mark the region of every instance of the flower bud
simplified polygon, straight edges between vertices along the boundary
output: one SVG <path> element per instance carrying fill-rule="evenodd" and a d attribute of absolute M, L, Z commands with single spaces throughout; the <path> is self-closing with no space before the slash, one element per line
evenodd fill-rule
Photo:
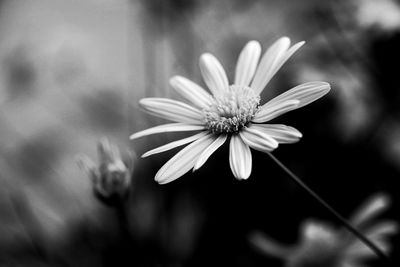
<path fill-rule="evenodd" d="M 107 138 L 102 138 L 98 144 L 98 155 L 99 161 L 97 165 L 86 156 L 81 157 L 78 162 L 81 167 L 85 169 L 92 181 L 95 194 L 99 199 L 107 204 L 115 200 L 125 198 L 129 193 L 131 185 L 131 178 L 133 169 L 132 156 L 128 165 L 123 162 L 119 149 L 115 145 L 111 144 Z"/>

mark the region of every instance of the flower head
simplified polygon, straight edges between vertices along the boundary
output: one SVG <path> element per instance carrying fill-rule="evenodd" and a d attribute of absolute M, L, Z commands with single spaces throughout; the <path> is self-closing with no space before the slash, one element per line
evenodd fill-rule
<path fill-rule="evenodd" d="M 87 172 L 92 181 L 95 194 L 102 200 L 106 201 L 112 199 L 125 197 L 129 191 L 131 183 L 131 177 L 133 170 L 133 163 L 125 164 L 122 159 L 119 149 L 109 142 L 108 138 L 104 138 L 99 141 L 98 146 L 99 163 L 97 165 L 90 159 L 86 156 L 81 156 L 78 162 L 81 167 Z"/>
<path fill-rule="evenodd" d="M 255 247 L 265 254 L 282 258 L 285 262 L 285 266 L 290 267 L 353 267 L 364 266 L 364 261 L 377 255 L 373 251 L 358 239 L 345 229 L 338 229 L 325 223 L 308 220 L 301 226 L 301 236 L 299 241 L 296 245 L 290 246 L 281 245 L 259 233 L 252 234 L 250 240 Z M 390 252 L 390 245 L 387 239 L 392 235 L 396 233 L 398 229 L 397 223 L 390 221 L 374 221 L 375 217 L 387 208 L 389 204 L 387 196 L 380 194 L 369 199 L 350 219 L 351 224 L 356 227 L 370 240 L 378 247 L 385 252 Z"/>
<path fill-rule="evenodd" d="M 263 152 L 270 152 L 277 148 L 280 143 L 293 143 L 298 141 L 303 135 L 293 127 L 280 124 L 265 124 L 269 121 L 287 112 L 304 106 L 318 99 L 330 91 L 329 83 L 322 82 L 311 82 L 299 85 L 263 104 L 261 103 L 260 94 L 273 76 L 280 68 L 305 42 L 300 42 L 290 47 L 290 38 L 284 37 L 276 41 L 265 53 L 261 58 L 261 45 L 256 41 L 249 41 L 239 55 L 233 84 L 229 84 L 227 76 L 220 62 L 212 55 L 208 53 L 204 54 L 200 57 L 200 69 L 204 80 L 211 94 L 195 83 L 181 76 L 172 77 L 169 84 L 184 98 L 192 105 L 175 100 L 164 98 L 145 98 L 140 100 L 140 104 L 147 112 L 174 122 L 158 126 L 133 134 L 131 139 L 162 132 L 200 131 L 192 136 L 170 143 L 146 152 L 143 157 L 169 150 L 182 145 L 189 144 L 168 161 L 158 172 L 154 178 L 163 185 L 180 177 L 191 169 L 198 170 L 216 150 L 228 140 L 230 144 L 230 166 L 234 176 L 238 179 L 246 179 L 251 175 L 252 163 L 251 148 Z"/>

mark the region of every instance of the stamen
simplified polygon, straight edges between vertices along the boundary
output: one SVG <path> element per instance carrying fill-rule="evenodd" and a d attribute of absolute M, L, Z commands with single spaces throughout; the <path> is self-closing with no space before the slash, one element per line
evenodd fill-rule
<path fill-rule="evenodd" d="M 240 131 L 240 129 L 248 125 L 248 124 L 253 118 L 259 108 L 260 98 L 251 88 L 242 86 L 230 85 L 229 91 L 215 97 L 211 106 L 203 111 L 204 112 L 205 122 L 209 130 L 216 133 L 234 133 Z"/>

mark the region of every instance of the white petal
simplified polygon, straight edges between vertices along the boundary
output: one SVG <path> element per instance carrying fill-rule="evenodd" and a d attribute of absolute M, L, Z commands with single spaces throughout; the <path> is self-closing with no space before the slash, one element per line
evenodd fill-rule
<path fill-rule="evenodd" d="M 217 95 L 229 89 L 228 79 L 224 70 L 224 69 L 220 63 L 217 58 L 215 58 L 212 54 L 206 53 L 200 57 L 200 69 L 204 80 L 210 90 L 214 94 L 212 95 Z"/>
<path fill-rule="evenodd" d="M 179 76 L 174 76 L 174 77 L 170 79 L 170 85 L 183 97 L 191 102 L 195 105 L 200 108 L 207 108 L 211 103 L 211 99 L 212 99 L 211 95 L 207 92 L 201 87 L 195 83 L 186 78 Z"/>
<path fill-rule="evenodd" d="M 382 194 L 378 194 L 369 198 L 358 210 L 351 218 L 350 220 L 355 227 L 359 227 L 363 224 L 377 216 L 385 210 L 389 205 L 389 199 L 386 195 Z"/>
<path fill-rule="evenodd" d="M 249 41 L 246 45 L 241 52 L 239 56 L 238 61 L 236 65 L 235 78 L 234 85 L 249 86 L 250 83 L 255 73 L 260 56 L 261 52 L 261 45 L 256 41 Z"/>
<path fill-rule="evenodd" d="M 298 141 L 302 136 L 302 134 L 296 129 L 292 127 L 280 124 L 254 124 L 250 126 L 252 127 L 251 128 L 258 130 L 270 136 L 274 139 L 279 143 L 294 143 Z"/>
<path fill-rule="evenodd" d="M 305 44 L 305 41 L 300 41 L 302 42 L 299 42 L 290 47 L 287 51 L 284 58 L 285 61 L 291 57 L 295 52 Z"/>
<path fill-rule="evenodd" d="M 202 152 L 205 149 L 213 142 L 215 138 L 215 134 L 209 134 L 195 141 L 184 148 L 180 151 L 166 163 L 165 163 L 157 173 L 155 177 L 156 181 L 161 184 L 165 184 L 170 182 L 180 177 L 191 169 L 192 169 L 195 163 Z"/>
<path fill-rule="evenodd" d="M 235 177 L 240 180 L 249 178 L 252 168 L 252 158 L 250 149 L 242 140 L 240 136 L 236 135 L 232 135 L 230 142 L 230 152 L 229 156 L 230 166 L 232 172 Z"/>
<path fill-rule="evenodd" d="M 166 151 L 170 150 L 177 147 L 194 141 L 208 134 L 206 133 L 208 132 L 204 131 L 202 132 L 201 132 L 186 138 L 171 142 L 162 146 L 156 148 L 149 151 L 148 151 L 142 155 L 143 158 L 148 156 Z"/>
<path fill-rule="evenodd" d="M 270 47 L 265 53 L 261 59 L 261 60 L 250 87 L 254 89 L 257 94 L 260 94 L 270 80 L 277 71 L 279 69 L 275 68 L 281 63 L 284 58 L 287 51 L 290 45 L 290 39 L 286 37 L 282 37 L 273 44 Z"/>
<path fill-rule="evenodd" d="M 326 94 L 330 91 L 330 86 L 327 82 L 313 81 L 315 82 L 310 82 L 299 85 L 279 95 L 268 102 L 263 106 L 267 105 L 278 104 L 285 101 L 290 100 L 299 100 L 300 102 L 297 108 L 300 108 L 320 98 Z"/>
<path fill-rule="evenodd" d="M 279 62 L 280 63 L 275 66 L 274 67 L 276 71 L 275 70 L 275 74 L 289 58 L 302 46 L 306 43 L 304 41 L 300 41 L 302 42 L 299 42 L 294 45 L 287 50 L 284 56 Z"/>
<path fill-rule="evenodd" d="M 272 103 L 272 104 L 268 102 L 268 103 L 264 104 L 260 109 L 255 115 L 252 121 L 257 123 L 261 123 L 266 122 L 275 118 L 281 115 L 297 108 L 301 101 L 297 100 L 287 100 L 287 101 Z"/>
<path fill-rule="evenodd" d="M 220 146 L 224 144 L 227 138 L 227 135 L 225 134 L 220 134 L 217 139 L 204 150 L 199 157 L 194 166 L 193 171 L 198 170 L 208 159 Z"/>
<path fill-rule="evenodd" d="M 204 125 L 194 125 L 183 123 L 168 123 L 170 124 L 165 124 L 146 129 L 147 130 L 140 131 L 133 134 L 130 137 L 131 140 L 136 139 L 141 137 L 158 133 L 169 132 L 170 132 L 193 131 L 206 129 Z"/>
<path fill-rule="evenodd" d="M 197 124 L 201 124 L 203 120 L 203 115 L 201 111 L 189 105 L 182 102 L 166 98 L 144 98 L 139 101 L 140 105 L 149 113 L 156 116 L 173 121 L 186 123 Z"/>
<path fill-rule="evenodd" d="M 259 151 L 264 152 L 269 152 L 277 148 L 278 146 L 278 142 L 270 136 L 263 132 L 252 127 L 254 125 L 251 125 L 251 126 L 243 129 L 239 132 L 240 136 L 245 143 L 252 148 Z"/>

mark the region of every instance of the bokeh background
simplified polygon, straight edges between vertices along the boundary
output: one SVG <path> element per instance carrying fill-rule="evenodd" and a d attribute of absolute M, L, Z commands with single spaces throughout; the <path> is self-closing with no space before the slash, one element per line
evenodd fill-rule
<path fill-rule="evenodd" d="M 236 181 L 229 170 L 228 147 L 224 145 L 197 173 L 189 173 L 171 184 L 160 186 L 153 181 L 154 174 L 178 149 L 141 160 L 140 155 L 149 149 L 184 136 L 180 134 L 160 134 L 129 142 L 129 134 L 164 122 L 143 113 L 137 105 L 139 98 L 151 96 L 179 98 L 168 85 L 169 77 L 178 74 L 203 84 L 197 62 L 203 52 L 212 52 L 220 59 L 231 79 L 238 54 L 248 40 L 260 40 L 264 50 L 281 36 L 289 36 L 293 42 L 305 40 L 307 44 L 288 61 L 263 92 L 264 101 L 298 84 L 314 80 L 328 81 L 332 87 L 330 94 L 309 106 L 278 118 L 276 122 L 296 127 L 305 135 L 298 144 L 282 145 L 274 154 L 346 217 L 371 194 L 384 191 L 392 197 L 392 207 L 382 216 L 399 221 L 400 137 L 400 79 L 398 65 L 400 61 L 400 1 L 386 0 L 277 1 L 271 0 L 230 1 L 170 0 L 34 0 L 1 0 L 0 5 L 0 266 L 282 266 L 282 262 L 256 251 L 248 242 L 248 234 L 255 230 L 263 232 L 285 244 L 294 244 L 298 238 L 300 223 L 310 217 L 336 224 L 333 218 L 280 170 L 267 155 L 253 151 L 253 172 L 248 181 Z M 86 154 L 95 159 L 97 141 L 105 135 L 122 149 L 123 154 L 133 153 L 137 155 L 128 212 L 130 240 L 126 241 L 113 210 L 103 205 L 94 197 L 90 180 L 76 164 L 77 155 Z M 391 255 L 396 263 L 400 262 L 399 236 L 392 239 L 394 250 Z M 378 262 L 371 262 L 371 266 L 379 266 Z"/>

